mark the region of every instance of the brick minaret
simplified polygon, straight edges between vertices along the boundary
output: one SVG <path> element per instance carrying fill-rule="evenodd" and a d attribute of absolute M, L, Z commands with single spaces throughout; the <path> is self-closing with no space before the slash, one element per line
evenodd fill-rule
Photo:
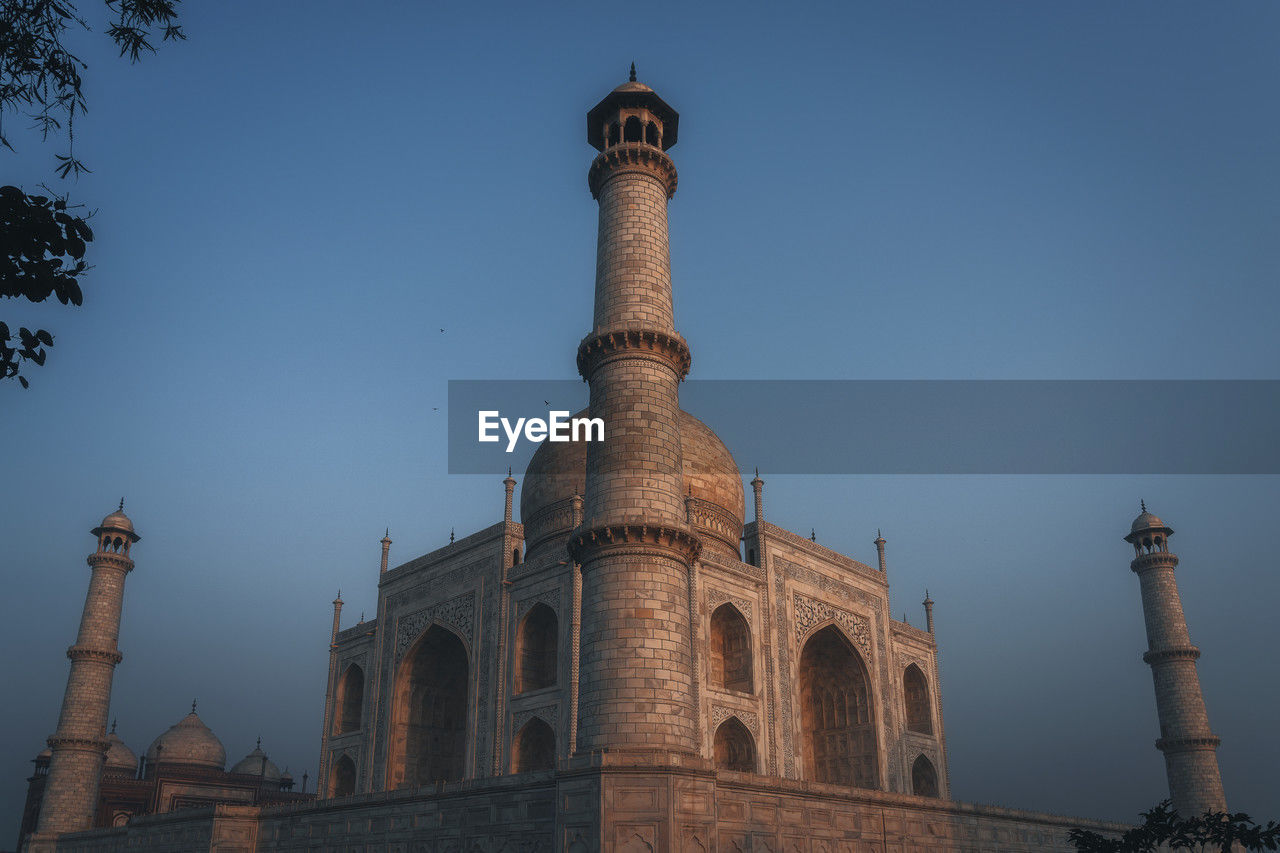
<path fill-rule="evenodd" d="M 588 445 L 584 521 L 571 536 L 570 549 L 583 574 L 577 748 L 581 754 L 604 749 L 697 753 L 699 738 L 694 718 L 688 571 L 701 546 L 686 524 L 678 414 L 678 385 L 689 370 L 691 352 L 674 327 L 668 244 L 667 203 L 676 190 L 676 169 L 665 151 L 676 143 L 678 116 L 651 88 L 635 81 L 633 65 L 631 81 L 615 89 L 587 115 L 588 142 L 600 152 L 589 169 L 589 188 L 600 205 L 593 331 L 579 344 L 578 369 L 590 387 L 589 415 L 605 420 L 605 440 Z"/>
<path fill-rule="evenodd" d="M 1191 644 L 1174 574 L 1179 559 L 1169 551 L 1168 537 L 1175 532 L 1143 506 L 1125 540 L 1135 546 L 1136 555 L 1130 567 L 1139 576 L 1149 650 L 1142 657 L 1152 668 L 1161 736 L 1155 745 L 1164 755 L 1172 805 L 1184 817 L 1201 816 L 1207 811 L 1226 812 L 1226 805 L 1216 755 L 1220 740 L 1211 732 L 1196 667 L 1201 651 Z"/>
<path fill-rule="evenodd" d="M 124 511 L 122 498 L 119 510 L 105 517 L 100 526 L 91 531 L 98 541 L 97 550 L 86 560 L 91 568 L 91 578 L 76 642 L 67 651 L 71 664 L 57 729 L 47 742 L 53 752 L 36 832 L 38 837 L 89 829 L 97 803 L 99 780 L 108 744 L 106 732 L 114 668 L 123 658 L 117 648 L 125 578 L 135 565 L 128 555 L 132 544 L 140 540 Z"/>

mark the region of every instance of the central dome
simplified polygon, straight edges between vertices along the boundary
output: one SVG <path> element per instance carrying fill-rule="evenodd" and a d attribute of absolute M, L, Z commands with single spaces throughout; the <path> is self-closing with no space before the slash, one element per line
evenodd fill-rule
<path fill-rule="evenodd" d="M 705 548 L 738 559 L 740 538 L 745 512 L 743 487 L 739 470 L 730 452 L 711 429 L 699 419 L 681 410 L 677 419 L 681 442 L 683 481 L 688 492 L 694 499 L 694 528 L 701 536 Z M 527 556 L 572 530 L 572 497 L 585 494 L 587 442 L 547 442 L 538 447 L 526 470 L 520 498 L 520 514 L 524 528 Z M 573 417 L 587 416 L 584 410 Z"/>

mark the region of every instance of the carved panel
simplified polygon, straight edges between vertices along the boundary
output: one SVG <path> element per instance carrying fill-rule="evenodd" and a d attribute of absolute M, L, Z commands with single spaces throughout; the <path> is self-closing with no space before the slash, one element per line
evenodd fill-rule
<path fill-rule="evenodd" d="M 758 740 L 759 736 L 759 717 L 755 711 L 738 709 L 717 705 L 712 705 L 711 712 L 712 729 L 713 733 L 729 716 L 736 716 Z"/>
<path fill-rule="evenodd" d="M 708 585 L 706 595 L 706 601 L 707 613 L 711 612 L 722 603 L 729 602 L 750 622 L 753 615 L 753 605 L 749 599 L 741 598 L 721 589 Z"/>
<path fill-rule="evenodd" d="M 518 733 L 530 719 L 537 717 L 550 726 L 554 732 L 558 730 L 559 706 L 558 702 L 533 708 L 517 710 L 513 716 L 512 733 Z"/>
<path fill-rule="evenodd" d="M 879 599 L 854 586 L 829 577 L 821 573 L 778 557 L 773 558 L 775 568 L 782 571 L 795 580 L 817 588 L 841 599 L 853 601 L 870 608 L 877 608 L 881 605 Z"/>
<path fill-rule="evenodd" d="M 517 611 L 516 620 L 517 626 L 527 612 L 537 603 L 544 603 L 553 610 L 559 620 L 561 607 L 561 592 L 559 586 L 551 589 L 544 590 L 522 599 L 517 602 Z"/>
<path fill-rule="evenodd" d="M 793 628 L 797 649 L 812 627 L 827 621 L 833 621 L 845 630 L 846 634 L 863 653 L 864 661 L 871 662 L 871 631 L 869 621 L 865 618 L 833 606 L 826 602 L 811 599 L 798 593 L 793 594 Z"/>
<path fill-rule="evenodd" d="M 398 620 L 395 649 L 395 660 L 398 662 L 422 633 L 434 622 L 451 627 L 457 631 L 470 652 L 473 639 L 476 593 L 472 590 L 449 600 L 431 606 L 402 617 Z"/>

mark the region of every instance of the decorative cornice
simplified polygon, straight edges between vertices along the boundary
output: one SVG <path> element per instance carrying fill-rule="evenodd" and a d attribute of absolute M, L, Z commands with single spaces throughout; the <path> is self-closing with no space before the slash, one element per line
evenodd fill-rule
<path fill-rule="evenodd" d="M 109 741 L 104 738 L 92 738 L 69 736 L 59 736 L 55 734 L 49 737 L 46 742 L 52 750 L 72 750 L 105 753 L 109 747 Z"/>
<path fill-rule="evenodd" d="M 590 560 L 608 553 L 652 553 L 656 550 L 679 559 L 687 564 L 699 556 L 703 546 L 699 538 L 689 530 L 659 523 L 653 524 L 633 522 L 598 523 L 590 521 L 571 534 L 567 547 L 574 560 L 584 565 Z"/>
<path fill-rule="evenodd" d="M 86 562 L 91 568 L 114 568 L 127 573 L 134 568 L 134 562 L 122 554 L 111 552 L 95 552 L 87 557 Z"/>
<path fill-rule="evenodd" d="M 67 649 L 66 656 L 73 661 L 90 660 L 115 666 L 121 662 L 123 658 L 122 654 L 116 650 L 97 649 L 86 646 L 73 645 Z"/>
<path fill-rule="evenodd" d="M 674 370 L 681 381 L 687 376 L 691 365 L 691 353 L 686 341 L 678 333 L 642 327 L 615 327 L 594 332 L 583 339 L 578 348 L 577 359 L 578 370 L 584 380 L 589 380 L 598 368 L 611 361 L 624 358 L 641 358 L 655 361 Z"/>
<path fill-rule="evenodd" d="M 686 499 L 686 507 L 692 517 L 691 521 L 695 528 L 725 544 L 737 555 L 741 533 L 741 526 L 736 518 L 725 509 L 714 503 L 689 495 Z"/>
<path fill-rule="evenodd" d="M 1147 651 L 1143 656 L 1143 661 L 1148 664 L 1153 665 L 1167 661 L 1176 660 L 1185 660 L 1196 661 L 1201 655 L 1200 650 L 1193 646 L 1189 646 Z"/>
<path fill-rule="evenodd" d="M 1178 557 L 1170 552 L 1153 552 L 1148 554 L 1142 554 L 1131 561 L 1131 570 L 1140 575 L 1146 571 L 1161 568 L 1175 568 L 1179 562 Z"/>
<path fill-rule="evenodd" d="M 1220 746 L 1221 740 L 1218 736 L 1210 735 L 1203 737 L 1165 738 L 1158 739 L 1155 743 L 1156 748 L 1163 752 L 1178 752 L 1208 749 L 1215 749 Z"/>
<path fill-rule="evenodd" d="M 615 145 L 597 155 L 589 170 L 588 180 L 593 199 L 598 199 L 603 186 L 610 178 L 620 174 L 635 173 L 643 174 L 658 180 L 665 188 L 668 199 L 672 198 L 677 188 L 677 172 L 671 158 L 659 149 L 644 143 L 634 142 Z"/>

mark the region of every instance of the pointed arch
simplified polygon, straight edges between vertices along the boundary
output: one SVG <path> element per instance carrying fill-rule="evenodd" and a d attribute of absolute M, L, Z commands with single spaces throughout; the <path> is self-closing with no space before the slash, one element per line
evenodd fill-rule
<path fill-rule="evenodd" d="M 638 116 L 632 115 L 625 120 L 623 127 L 624 142 L 638 142 L 642 141 L 643 133 L 643 124 Z"/>
<path fill-rule="evenodd" d="M 912 766 L 912 793 L 918 796 L 936 798 L 940 796 L 939 791 L 937 771 L 932 763 L 925 755 L 921 754 L 916 759 Z"/>
<path fill-rule="evenodd" d="M 356 774 L 355 764 L 350 757 L 344 754 L 334 761 L 330 774 L 330 797 L 336 797 L 349 796 L 355 792 Z"/>
<path fill-rule="evenodd" d="M 745 618 L 733 604 L 726 602 L 718 607 L 712 614 L 710 622 L 710 657 L 709 678 L 712 686 L 720 689 L 751 693 L 753 688 L 752 650 L 750 628 Z"/>
<path fill-rule="evenodd" d="M 334 734 L 341 734 L 359 730 L 362 724 L 363 701 L 365 680 L 363 670 L 358 664 L 352 663 L 347 668 L 340 679 L 335 698 Z"/>
<path fill-rule="evenodd" d="M 469 667 L 466 649 L 458 635 L 434 623 L 418 640 L 400 664 L 393 699 L 388 788 L 393 789 L 463 779 L 466 753 L 467 707 L 469 688 Z"/>
<path fill-rule="evenodd" d="M 520 730 L 513 739 L 512 758 L 512 772 L 516 773 L 554 769 L 556 752 L 555 735 L 550 725 L 538 717 L 532 717 Z"/>
<path fill-rule="evenodd" d="M 756 752 L 753 736 L 736 716 L 730 716 L 716 730 L 713 741 L 714 764 L 716 768 L 741 772 L 756 773 Z"/>
<path fill-rule="evenodd" d="M 932 717 L 928 681 L 918 666 L 913 663 L 906 668 L 903 677 L 903 686 L 907 726 L 908 730 L 929 735 L 933 734 Z"/>
<path fill-rule="evenodd" d="M 834 625 L 829 625 L 810 636 L 800 655 L 799 684 L 805 767 L 809 778 L 815 781 L 872 789 L 878 789 L 878 752 L 869 681 L 864 663 L 851 643 Z"/>
<path fill-rule="evenodd" d="M 557 682 L 558 658 L 558 621 L 555 611 L 542 602 L 534 605 L 522 620 L 517 634 L 515 690 L 517 694 L 554 686 Z"/>

